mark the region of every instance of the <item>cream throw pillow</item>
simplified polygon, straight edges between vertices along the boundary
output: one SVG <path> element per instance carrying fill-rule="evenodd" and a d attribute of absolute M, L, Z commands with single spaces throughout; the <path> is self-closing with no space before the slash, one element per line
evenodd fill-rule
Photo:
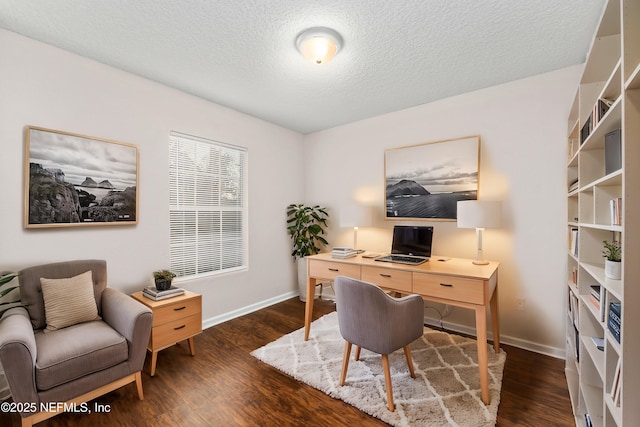
<path fill-rule="evenodd" d="M 99 318 L 93 291 L 92 271 L 88 271 L 72 278 L 54 279 L 40 278 L 44 302 L 46 323 L 45 332 L 60 329 L 80 323 L 101 319 Z"/>

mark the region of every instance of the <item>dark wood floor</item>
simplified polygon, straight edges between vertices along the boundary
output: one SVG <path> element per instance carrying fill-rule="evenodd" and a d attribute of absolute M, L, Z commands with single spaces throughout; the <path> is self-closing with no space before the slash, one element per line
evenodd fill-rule
<path fill-rule="evenodd" d="M 148 375 L 149 356 L 143 374 L 145 401 L 138 401 L 134 385 L 129 385 L 90 402 L 90 409 L 96 403 L 110 407 L 110 413 L 74 414 L 62 414 L 37 425 L 38 427 L 79 426 L 293 426 L 382 426 L 386 424 L 361 412 L 355 408 L 291 378 L 252 357 L 251 351 L 303 326 L 304 304 L 295 298 L 210 328 L 196 337 L 196 357 L 190 356 L 185 342 L 159 352 L 157 372 L 153 378 Z M 564 374 L 564 361 L 504 345 L 507 354 L 497 426 L 574 426 Z M 314 319 L 336 309 L 332 301 L 320 300 L 315 303 Z M 0 426 L 19 426 L 19 417 L 0 413 Z"/>

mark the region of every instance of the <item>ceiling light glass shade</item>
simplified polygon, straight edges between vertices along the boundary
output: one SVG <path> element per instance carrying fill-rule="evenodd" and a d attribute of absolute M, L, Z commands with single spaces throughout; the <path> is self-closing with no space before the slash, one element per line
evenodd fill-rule
<path fill-rule="evenodd" d="M 309 29 L 302 32 L 296 39 L 296 45 L 298 49 L 306 59 L 315 64 L 323 64 L 329 62 L 338 53 L 342 46 L 342 37 L 336 31 L 326 28 L 318 28 Z"/>

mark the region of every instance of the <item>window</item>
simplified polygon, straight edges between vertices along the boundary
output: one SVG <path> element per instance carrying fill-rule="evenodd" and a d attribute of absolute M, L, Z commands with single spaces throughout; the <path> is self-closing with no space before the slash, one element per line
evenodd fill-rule
<path fill-rule="evenodd" d="M 189 278 L 247 268 L 247 202 L 246 179 L 247 149 L 174 132 L 171 132 L 169 141 L 170 208 L 170 268 L 178 277 Z"/>

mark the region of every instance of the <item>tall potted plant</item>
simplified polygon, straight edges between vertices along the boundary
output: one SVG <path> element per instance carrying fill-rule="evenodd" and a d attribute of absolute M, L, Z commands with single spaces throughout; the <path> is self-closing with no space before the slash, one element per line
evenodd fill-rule
<path fill-rule="evenodd" d="M 305 257 L 319 253 L 322 245 L 329 245 L 323 235 L 327 226 L 327 220 L 329 216 L 325 208 L 318 205 L 312 206 L 307 206 L 303 204 L 290 204 L 287 208 L 287 229 L 293 244 L 293 248 L 291 255 L 298 264 L 298 274 L 299 296 L 301 301 L 306 301 L 306 290 L 307 270 Z"/>
<path fill-rule="evenodd" d="M 614 241 L 611 242 L 607 241 L 603 241 L 604 248 L 603 255 L 606 259 L 605 260 L 605 276 L 612 279 L 621 280 L 621 249 L 620 242 Z"/>

